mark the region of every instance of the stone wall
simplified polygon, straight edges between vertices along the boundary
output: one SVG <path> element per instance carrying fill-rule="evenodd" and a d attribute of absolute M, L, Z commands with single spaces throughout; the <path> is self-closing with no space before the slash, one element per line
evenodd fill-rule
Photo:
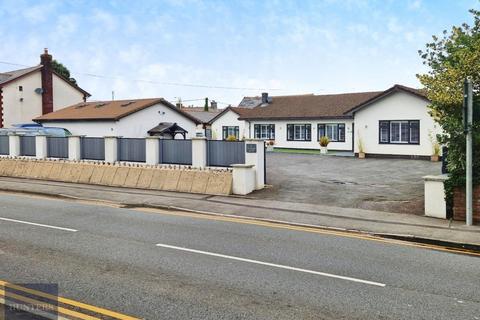
<path fill-rule="evenodd" d="M 81 162 L 44 160 L 0 158 L 0 176 L 24 178 L 88 184 L 157 190 L 185 192 L 215 195 L 227 195 L 232 193 L 232 171 L 228 169 L 194 169 L 184 166 L 146 165 L 137 165 L 120 163 L 112 164 L 101 162 L 79 161 Z"/>
<path fill-rule="evenodd" d="M 454 220 L 458 220 L 465 221 L 466 219 L 466 209 L 465 205 L 466 203 L 465 188 L 455 188 L 454 192 L 453 205 L 453 216 Z M 476 186 L 478 187 L 474 187 L 473 194 L 473 224 L 480 224 L 480 186 Z"/>

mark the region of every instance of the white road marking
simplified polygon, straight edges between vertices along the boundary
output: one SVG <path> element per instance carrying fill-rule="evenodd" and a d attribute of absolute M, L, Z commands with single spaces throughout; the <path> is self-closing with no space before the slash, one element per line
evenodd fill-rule
<path fill-rule="evenodd" d="M 218 257 L 245 262 L 268 266 L 290 270 L 317 275 L 333 278 L 366 284 L 371 285 L 382 287 L 386 287 L 386 284 L 382 283 L 365 280 L 344 276 L 310 270 L 283 265 L 265 262 L 249 259 L 232 256 L 209 252 L 198 250 L 175 246 L 164 244 L 156 244 L 156 246 L 161 247 L 183 251 L 201 254 Z"/>
<path fill-rule="evenodd" d="M 11 222 L 24 224 L 42 227 L 48 228 L 55 229 L 72 232 L 77 232 L 78 230 L 73 229 L 49 225 L 36 223 L 19 220 L 7 218 L 0 217 L 0 220 Z"/>

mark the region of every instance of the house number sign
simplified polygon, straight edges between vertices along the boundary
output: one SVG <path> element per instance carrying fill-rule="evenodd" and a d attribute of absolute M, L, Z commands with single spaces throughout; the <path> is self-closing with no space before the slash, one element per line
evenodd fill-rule
<path fill-rule="evenodd" d="M 257 145 L 255 144 L 246 144 L 246 152 L 249 153 L 256 153 L 257 151 Z"/>

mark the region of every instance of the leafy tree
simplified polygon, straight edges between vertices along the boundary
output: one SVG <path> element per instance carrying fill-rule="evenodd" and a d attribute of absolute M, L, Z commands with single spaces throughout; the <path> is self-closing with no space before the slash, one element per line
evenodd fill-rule
<path fill-rule="evenodd" d="M 451 199 L 452 187 L 465 185 L 465 163 L 466 157 L 465 138 L 463 122 L 463 81 L 468 77 L 472 80 L 474 87 L 474 96 L 480 92 L 480 11 L 471 9 L 470 12 L 473 16 L 474 21 L 472 26 L 465 23 L 460 26 L 454 26 L 450 31 L 444 30 L 441 37 L 433 36 L 433 42 L 426 44 L 425 51 L 420 50 L 419 52 L 424 64 L 430 67 L 428 73 L 417 76 L 424 87 L 427 95 L 431 102 L 430 113 L 445 132 L 437 137 L 438 141 L 449 147 L 447 159 L 450 176 L 447 187 L 447 201 Z M 473 126 L 473 147 L 474 153 L 473 166 L 474 184 L 480 185 L 480 152 L 474 152 L 480 149 L 480 124 L 476 121 Z"/>
<path fill-rule="evenodd" d="M 66 66 L 65 66 L 61 63 L 55 60 L 52 61 L 52 66 L 53 70 L 70 81 L 71 83 L 76 84 L 77 84 L 76 79 L 70 77 L 70 72 Z"/>

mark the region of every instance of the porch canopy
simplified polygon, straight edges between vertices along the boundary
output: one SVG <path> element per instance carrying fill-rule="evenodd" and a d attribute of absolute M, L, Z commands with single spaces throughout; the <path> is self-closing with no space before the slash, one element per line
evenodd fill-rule
<path fill-rule="evenodd" d="M 151 136 L 161 136 L 173 139 L 175 139 L 176 134 L 181 134 L 183 137 L 183 139 L 186 139 L 186 135 L 187 131 L 175 123 L 161 122 L 163 123 L 160 123 L 155 127 L 149 130 L 148 133 Z"/>

